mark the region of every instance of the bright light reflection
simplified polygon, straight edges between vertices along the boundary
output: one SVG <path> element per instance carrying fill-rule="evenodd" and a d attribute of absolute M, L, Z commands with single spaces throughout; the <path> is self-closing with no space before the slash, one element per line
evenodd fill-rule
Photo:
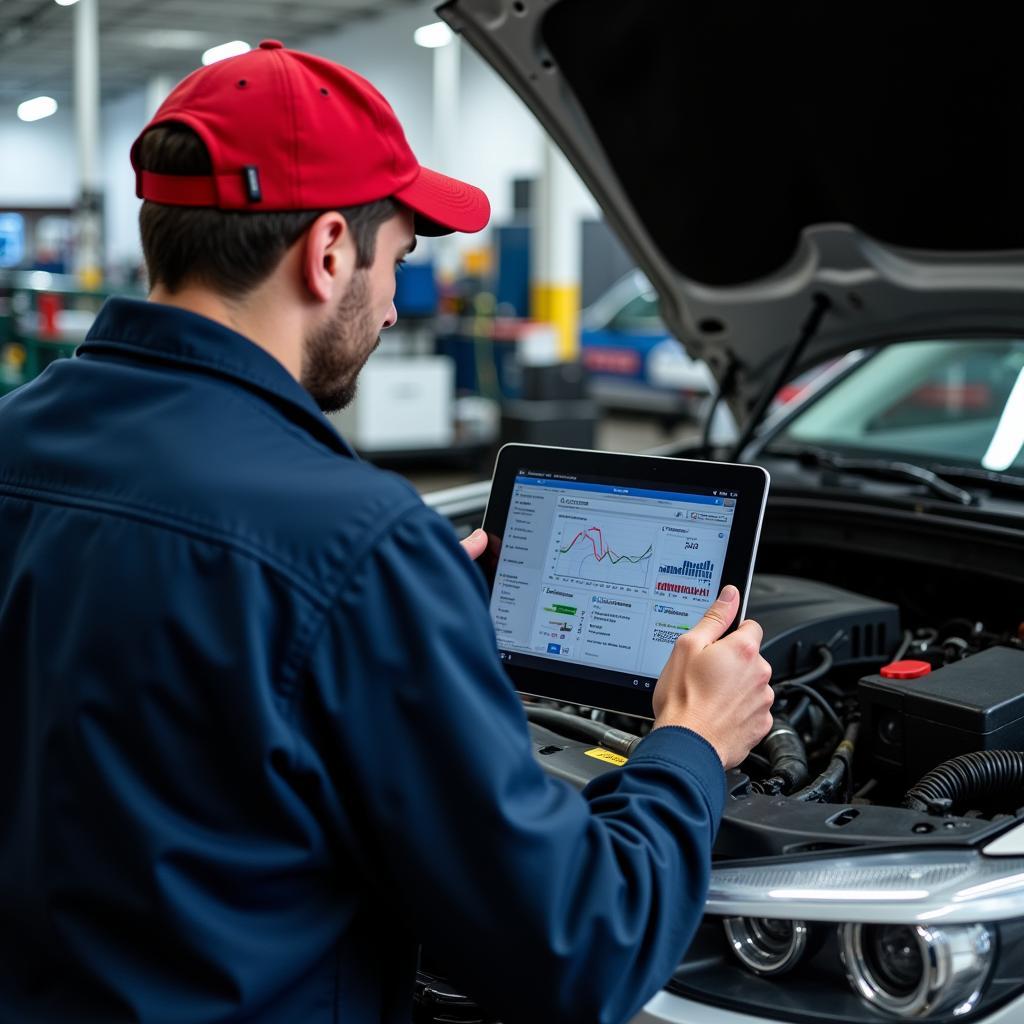
<path fill-rule="evenodd" d="M 926 899 L 931 893 L 927 890 L 882 890 L 810 889 L 776 889 L 768 891 L 768 896 L 773 899 L 815 902 L 827 900 L 845 902 L 867 902 L 876 901 L 893 902 Z"/>
<path fill-rule="evenodd" d="M 209 65 L 218 61 L 248 52 L 251 48 L 248 43 L 240 40 L 234 40 L 207 49 L 202 56 L 202 65 Z"/>
<path fill-rule="evenodd" d="M 53 278 L 51 273 L 46 271 L 35 271 L 30 274 L 28 279 L 29 287 L 33 289 L 40 289 L 44 290 L 50 288 L 53 282 Z"/>
<path fill-rule="evenodd" d="M 999 422 L 988 449 L 982 460 L 982 466 L 986 469 L 998 472 L 1005 471 L 1013 464 L 1024 445 L 1024 368 L 1019 374 L 1004 408 Z"/>
<path fill-rule="evenodd" d="M 414 42 L 421 47 L 430 48 L 436 48 L 444 46 L 451 42 L 453 34 L 448 25 L 443 22 L 436 22 L 418 28 L 414 33 Z"/>
<path fill-rule="evenodd" d="M 982 896 L 991 895 L 1002 892 L 1015 890 L 1024 886 L 1024 874 L 1017 874 L 977 884 L 977 885 L 958 891 L 953 897 L 953 902 L 960 902 L 970 900 Z"/>
<path fill-rule="evenodd" d="M 41 96 L 22 102 L 17 109 L 17 115 L 21 121 L 33 122 L 50 116 L 56 112 L 58 108 L 56 100 L 47 96 Z"/>
<path fill-rule="evenodd" d="M 56 0 L 56 3 L 60 6 L 67 7 L 72 5 L 78 2 L 78 0 Z"/>

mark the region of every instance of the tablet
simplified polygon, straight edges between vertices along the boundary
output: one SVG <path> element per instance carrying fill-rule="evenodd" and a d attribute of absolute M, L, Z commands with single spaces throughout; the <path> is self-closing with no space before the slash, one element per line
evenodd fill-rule
<path fill-rule="evenodd" d="M 654 686 L 678 636 L 696 624 L 726 583 L 738 586 L 743 604 L 732 629 L 744 618 L 770 475 L 761 467 L 515 444 L 508 444 L 499 453 L 484 521 L 490 544 L 480 562 L 491 588 L 490 608 L 501 657 L 517 689 L 525 694 L 643 717 L 653 717 L 651 700 Z"/>

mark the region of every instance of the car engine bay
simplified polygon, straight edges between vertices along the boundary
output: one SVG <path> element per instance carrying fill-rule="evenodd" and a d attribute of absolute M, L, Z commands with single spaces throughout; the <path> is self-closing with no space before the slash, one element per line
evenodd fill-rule
<path fill-rule="evenodd" d="M 854 847 L 914 847 L 942 852 L 950 843 L 976 845 L 1024 812 L 1024 644 L 1018 631 L 960 617 L 930 625 L 902 615 L 899 605 L 811 579 L 770 573 L 755 576 L 747 613 L 764 627 L 763 655 L 772 665 L 777 697 L 772 731 L 741 767 L 727 774 L 728 800 L 714 851 L 715 865 L 829 852 Z M 708 913 L 668 990 L 702 1002 L 801 1019 L 857 1021 L 865 1011 L 845 979 L 843 965 L 856 941 L 872 1004 L 899 1017 L 911 1013 L 928 953 L 909 926 L 718 916 Z M 529 700 L 526 705 L 535 757 L 548 773 L 579 787 L 625 760 L 650 723 L 589 709 Z M 417 1021 L 494 1022 L 472 999 L 432 970 L 426 953 L 417 984 Z M 955 943 L 989 942 L 993 933 L 979 925 L 950 932 Z M 988 983 L 988 999 L 998 1004 L 1015 989 L 996 978 Z M 1022 936 L 1016 922 L 1003 922 L 999 942 L 1015 947 Z M 973 983 L 967 968 L 949 988 L 958 993 Z M 792 972 L 792 984 L 764 984 Z"/>
<path fill-rule="evenodd" d="M 713 852 L 716 879 L 798 879 L 805 895 L 768 910 L 742 910 L 714 891 L 690 949 L 666 988 L 692 1013 L 702 1004 L 767 1019 L 854 1024 L 880 1019 L 923 1018 L 945 1022 L 1004 1009 L 1019 992 L 1024 962 L 1024 926 L 1019 918 L 956 917 L 935 925 L 920 924 L 903 904 L 878 917 L 879 903 L 857 907 L 889 877 L 903 890 L 907 879 L 963 871 L 962 894 L 1008 884 L 973 872 L 1020 870 L 983 853 L 992 840 L 1024 820 L 1024 613 L 1019 597 L 1024 577 L 1017 530 L 1008 522 L 971 522 L 925 504 L 909 507 L 812 490 L 772 468 L 773 483 L 747 613 L 764 627 L 762 653 L 773 667 L 774 728 L 740 767 L 726 774 L 729 796 Z M 524 698 L 535 756 L 546 772 L 578 788 L 627 759 L 651 723 L 592 709 Z M 417 1002 L 418 1021 L 494 1021 L 480 1007 L 433 971 L 426 949 Z M 862 886 L 850 904 L 848 886 Z"/>
<path fill-rule="evenodd" d="M 963 841 L 991 831 L 990 825 L 1024 815 L 1024 647 L 1020 635 L 961 618 L 904 627 L 898 606 L 807 578 L 764 574 L 755 577 L 747 613 L 764 627 L 763 655 L 772 666 L 776 699 L 772 731 L 741 767 L 728 775 L 730 797 L 715 851 L 716 859 L 785 854 L 871 843 Z M 584 753 L 596 743 L 622 755 L 630 743 L 602 737 L 602 728 L 635 735 L 650 729 L 646 723 L 587 709 L 540 704 L 528 705 L 535 750 L 546 770 L 579 786 L 611 766 Z"/>

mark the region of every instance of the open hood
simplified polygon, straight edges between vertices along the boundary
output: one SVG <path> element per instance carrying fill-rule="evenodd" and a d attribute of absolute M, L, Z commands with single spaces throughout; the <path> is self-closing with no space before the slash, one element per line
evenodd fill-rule
<path fill-rule="evenodd" d="M 691 353 L 707 361 L 738 417 L 745 418 L 788 361 L 817 304 L 825 309 L 791 369 L 794 375 L 830 356 L 886 340 L 941 336 L 1024 334 L 1024 110 L 1019 39 L 1013 5 L 951 5 L 915 0 L 895 4 L 709 3 L 690 0 L 450 0 L 438 10 L 520 95 L 566 154 L 662 297 L 662 317 Z"/>

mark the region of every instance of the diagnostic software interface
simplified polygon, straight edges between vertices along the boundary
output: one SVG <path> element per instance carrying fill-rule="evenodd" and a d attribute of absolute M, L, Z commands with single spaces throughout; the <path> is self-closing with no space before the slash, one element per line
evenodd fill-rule
<path fill-rule="evenodd" d="M 536 665 L 574 675 L 589 676 L 651 690 L 679 635 L 694 625 L 717 595 L 738 497 L 734 491 L 652 489 L 599 481 L 552 479 L 522 473 L 516 478 L 492 594 L 491 613 L 502 658 Z"/>

